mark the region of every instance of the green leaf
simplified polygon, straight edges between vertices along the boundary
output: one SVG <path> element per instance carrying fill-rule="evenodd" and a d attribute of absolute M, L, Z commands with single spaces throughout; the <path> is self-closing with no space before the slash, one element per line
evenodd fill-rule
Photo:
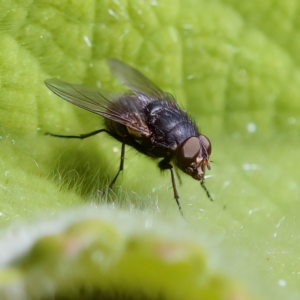
<path fill-rule="evenodd" d="M 71 295 L 79 297 L 83 287 L 86 298 L 108 295 L 115 291 L 132 298 L 140 293 L 150 299 L 159 297 L 185 299 L 218 299 L 238 294 L 242 299 L 255 295 L 268 299 L 298 299 L 300 292 L 298 281 L 299 229 L 300 222 L 297 217 L 299 192 L 297 162 L 299 149 L 300 73 L 298 4 L 295 0 L 288 0 L 281 3 L 257 1 L 130 1 L 2 1 L 0 13 L 0 200 L 1 250 L 0 294 L 10 299 L 20 299 Z M 115 57 L 136 67 L 163 89 L 172 93 L 200 125 L 201 130 L 212 142 L 212 170 L 207 172 L 206 185 L 216 201 L 209 202 L 198 182 L 184 175 L 178 189 L 187 225 L 181 218 L 172 194 L 169 173 L 161 177 L 155 163 L 131 150 L 126 151 L 124 176 L 119 177 L 114 191 L 101 196 L 98 190 L 104 190 L 117 171 L 121 144 L 102 134 L 83 141 L 58 139 L 43 135 L 48 131 L 61 134 L 86 133 L 103 127 L 101 117 L 79 109 L 57 97 L 46 88 L 43 82 L 46 78 L 56 77 L 69 82 L 116 91 L 124 90 L 111 75 L 104 59 L 109 57 Z M 179 260 L 166 265 L 165 257 L 157 257 L 156 249 L 171 249 L 171 254 L 179 252 Z M 92 263 L 93 252 L 106 252 L 109 262 Z M 85 204 L 93 208 L 84 211 L 82 218 L 74 208 Z M 122 230 L 122 221 L 129 224 L 126 230 Z M 70 253 L 76 240 L 79 246 Z M 150 233 L 146 224 L 153 224 Z M 114 204 L 104 208 L 105 202 Z M 8 238 L 15 233 L 15 241 Z M 32 284 L 39 282 L 39 290 Z M 125 273 L 131 266 L 132 274 Z M 118 259 L 111 261 L 117 252 Z"/>

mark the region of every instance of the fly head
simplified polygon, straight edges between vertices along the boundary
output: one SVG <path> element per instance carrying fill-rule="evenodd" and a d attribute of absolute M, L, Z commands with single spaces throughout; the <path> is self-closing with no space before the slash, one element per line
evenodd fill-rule
<path fill-rule="evenodd" d="M 178 148 L 176 154 L 176 164 L 181 170 L 195 179 L 201 181 L 202 184 L 204 181 L 205 168 L 211 169 L 210 164 L 210 160 L 209 160 L 212 148 L 211 149 L 211 144 L 208 138 L 202 134 L 198 136 L 190 137 L 183 142 Z"/>

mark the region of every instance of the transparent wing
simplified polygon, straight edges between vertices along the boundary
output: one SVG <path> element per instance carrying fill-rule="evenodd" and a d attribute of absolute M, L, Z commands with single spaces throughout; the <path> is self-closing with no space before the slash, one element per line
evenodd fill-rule
<path fill-rule="evenodd" d="M 147 96 L 151 96 L 156 98 L 160 98 L 167 94 L 158 87 L 150 80 L 146 77 L 140 72 L 134 68 L 116 59 L 110 58 L 107 62 L 113 75 L 121 84 L 125 86 L 132 91 L 136 93 L 140 93 Z"/>
<path fill-rule="evenodd" d="M 128 118 L 128 112 L 131 111 L 133 116 L 135 112 L 139 110 L 138 102 L 135 102 L 128 100 L 126 102 L 118 101 L 123 95 L 112 93 L 105 91 L 84 87 L 84 86 L 67 83 L 54 78 L 45 80 L 46 86 L 54 93 L 65 100 L 79 107 L 111 120 L 117 122 L 143 134 L 148 134 L 148 128 L 141 123 L 140 119 Z"/>

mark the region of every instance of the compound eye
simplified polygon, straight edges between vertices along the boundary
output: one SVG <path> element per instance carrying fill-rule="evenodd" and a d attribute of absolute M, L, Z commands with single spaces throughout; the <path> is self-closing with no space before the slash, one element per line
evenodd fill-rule
<path fill-rule="evenodd" d="M 185 159 L 190 159 L 194 160 L 197 156 L 199 152 L 200 148 L 200 146 L 199 139 L 196 137 L 191 137 L 184 142 L 182 146 L 181 151 L 182 154 Z"/>
<path fill-rule="evenodd" d="M 200 141 L 198 137 L 192 137 L 187 139 L 187 140 L 183 142 L 178 150 L 177 155 L 177 162 L 179 166 L 183 167 L 188 166 L 192 163 L 195 162 L 201 150 L 200 143 Z"/>
<path fill-rule="evenodd" d="M 201 144 L 206 150 L 209 156 L 211 155 L 212 149 L 210 141 L 205 135 L 199 135 L 199 139 Z"/>

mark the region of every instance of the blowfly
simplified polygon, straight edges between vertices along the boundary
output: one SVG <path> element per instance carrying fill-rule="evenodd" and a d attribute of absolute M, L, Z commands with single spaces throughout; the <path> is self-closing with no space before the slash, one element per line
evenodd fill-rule
<path fill-rule="evenodd" d="M 81 135 L 62 135 L 50 133 L 45 134 L 58 137 L 83 139 L 104 132 L 122 143 L 119 169 L 108 188 L 112 188 L 124 166 L 125 146 L 131 146 L 141 153 L 154 159 L 160 159 L 157 166 L 162 170 L 170 170 L 174 197 L 181 213 L 182 211 L 176 186 L 173 165 L 195 179 L 199 181 L 207 196 L 211 201 L 212 198 L 204 183 L 205 168 L 210 169 L 210 157 L 212 149 L 210 141 L 206 136 L 201 134 L 189 115 L 179 107 L 174 97 L 170 94 L 163 91 L 136 69 L 116 59 L 107 59 L 108 65 L 115 78 L 129 90 L 127 94 L 118 94 L 68 83 L 55 79 L 48 79 L 44 82 L 50 90 L 63 99 L 79 107 L 104 117 L 105 121 L 105 128 Z"/>

